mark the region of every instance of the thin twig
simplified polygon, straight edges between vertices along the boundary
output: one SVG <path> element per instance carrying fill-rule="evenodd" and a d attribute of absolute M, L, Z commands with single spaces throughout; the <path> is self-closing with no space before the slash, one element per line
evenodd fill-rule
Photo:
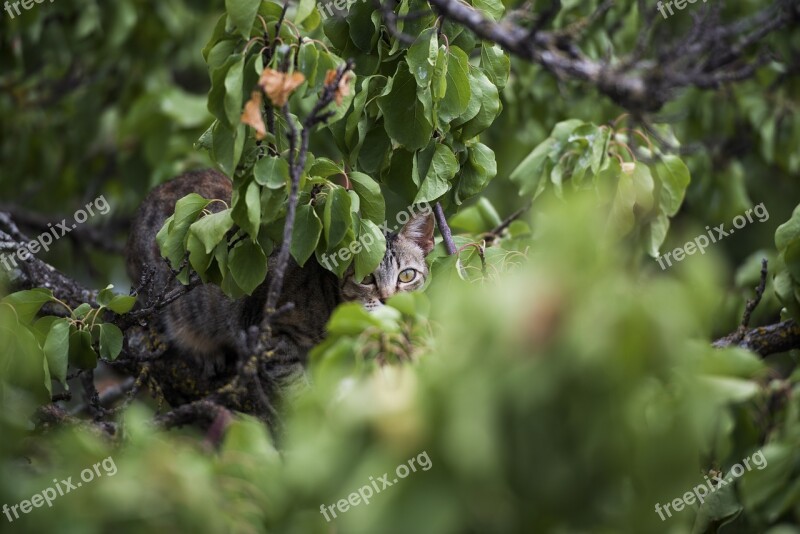
<path fill-rule="evenodd" d="M 442 235 L 443 239 L 448 255 L 452 255 L 456 253 L 456 247 L 453 241 L 452 234 L 446 219 L 442 208 L 439 202 L 436 202 L 434 209 L 437 225 Z"/>
<path fill-rule="evenodd" d="M 741 321 L 740 328 L 743 336 L 750 323 L 751 315 L 760 302 L 764 293 L 768 274 L 768 262 L 766 258 L 762 258 L 762 266 L 760 274 L 760 282 L 756 289 L 756 293 L 753 299 L 747 301 L 744 313 Z"/>

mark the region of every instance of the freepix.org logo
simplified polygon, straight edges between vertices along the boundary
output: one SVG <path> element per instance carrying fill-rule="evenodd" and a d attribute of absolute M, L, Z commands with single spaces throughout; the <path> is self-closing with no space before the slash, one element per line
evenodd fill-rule
<path fill-rule="evenodd" d="M 326 2 L 322 1 L 318 2 L 317 7 L 323 21 L 330 17 L 345 17 L 353 4 L 359 1 L 364 2 L 367 0 L 330 0 Z"/>
<path fill-rule="evenodd" d="M 46 0 L 16 0 L 14 1 L 5 1 L 3 8 L 12 19 L 22 14 L 21 8 L 26 11 L 32 9 L 33 5 L 42 3 Z M 55 0 L 48 0 L 51 3 Z"/>

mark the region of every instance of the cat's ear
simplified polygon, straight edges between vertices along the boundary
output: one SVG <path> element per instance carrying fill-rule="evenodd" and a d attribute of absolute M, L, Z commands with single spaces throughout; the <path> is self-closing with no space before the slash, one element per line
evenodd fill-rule
<path fill-rule="evenodd" d="M 426 255 L 434 248 L 434 218 L 432 210 L 426 210 L 414 215 L 404 226 L 400 231 L 399 235 L 410 240 L 419 246 Z"/>

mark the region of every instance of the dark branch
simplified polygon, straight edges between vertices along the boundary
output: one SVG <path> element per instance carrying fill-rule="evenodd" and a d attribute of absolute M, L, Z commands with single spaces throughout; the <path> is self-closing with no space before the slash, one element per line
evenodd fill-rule
<path fill-rule="evenodd" d="M 715 348 L 723 348 L 733 346 L 738 346 L 755 352 L 762 356 L 789 351 L 800 347 L 800 326 L 793 319 L 779 323 L 752 329 L 748 331 L 737 341 L 738 332 L 717 340 L 711 345 Z"/>
<path fill-rule="evenodd" d="M 443 210 L 439 202 L 437 202 L 434 207 L 434 212 L 439 229 L 443 237 L 443 241 L 445 245 L 448 255 L 452 255 L 456 253 L 456 248 L 452 238 L 452 234 L 448 224 L 447 223 Z"/>
<path fill-rule="evenodd" d="M 762 43 L 767 35 L 785 27 L 796 27 L 800 21 L 800 6 L 794 0 L 781 0 L 749 17 L 723 26 L 715 11 L 708 10 L 696 17 L 690 30 L 664 47 L 653 57 L 645 58 L 644 54 L 652 34 L 653 17 L 646 19 L 646 27 L 629 56 L 616 59 L 594 59 L 582 51 L 578 44 L 581 34 L 605 14 L 609 6 L 605 3 L 589 18 L 565 30 L 547 31 L 541 29 L 545 17 L 529 28 L 520 25 L 517 20 L 536 20 L 532 12 L 527 18 L 515 12 L 496 23 L 464 2 L 456 0 L 430 0 L 430 4 L 439 15 L 468 29 L 481 39 L 496 43 L 512 54 L 541 66 L 562 80 L 573 80 L 590 84 L 624 108 L 636 113 L 657 111 L 681 89 L 694 86 L 702 89 L 717 88 L 723 84 L 751 78 L 767 59 L 765 49 L 755 51 L 753 60 L 748 57 L 748 50 Z M 381 12 L 390 32 L 400 39 L 395 22 L 397 16 L 390 7 L 381 4 Z"/>
<path fill-rule="evenodd" d="M 322 95 L 306 118 L 303 122 L 298 149 L 298 131 L 289 114 L 288 105 L 284 105 L 282 110 L 288 129 L 287 135 L 290 147 L 289 154 L 289 162 L 291 185 L 287 209 L 287 214 L 283 232 L 283 239 L 269 288 L 266 306 L 267 319 L 276 312 L 276 307 L 282 288 L 286 269 L 288 265 L 292 235 L 294 226 L 298 196 L 299 183 L 306 160 L 311 129 L 329 119 L 332 113 L 323 111 L 334 99 L 343 78 L 354 66 L 353 62 L 349 60 L 337 70 L 337 74 L 323 89 Z"/>

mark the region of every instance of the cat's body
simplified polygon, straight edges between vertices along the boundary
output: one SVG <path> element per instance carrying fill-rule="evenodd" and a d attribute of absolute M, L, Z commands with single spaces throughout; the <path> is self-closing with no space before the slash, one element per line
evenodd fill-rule
<path fill-rule="evenodd" d="M 282 350 L 275 357 L 275 374 L 281 376 L 294 373 L 304 364 L 307 352 L 324 338 L 326 324 L 334 308 L 344 300 L 360 300 L 369 309 L 379 306 L 394 292 L 414 290 L 422 285 L 428 273 L 424 258 L 433 246 L 433 221 L 430 212 L 412 219 L 399 233 L 387 235 L 387 252 L 379 268 L 361 283 L 357 283 L 350 272 L 341 280 L 318 264 L 313 257 L 301 268 L 290 258 L 277 308 L 288 302 L 294 303 L 293 309 L 278 316 L 272 324 L 273 337 L 281 342 Z M 267 279 L 250 296 L 235 300 L 229 298 L 215 285 L 207 284 L 195 288 L 163 309 L 159 315 L 157 328 L 167 343 L 180 355 L 193 359 L 207 376 L 225 367 L 225 362 L 241 355 L 246 328 L 262 323 L 267 291 L 276 258 L 274 253 L 269 259 Z M 157 295 L 179 286 L 166 262 L 161 256 L 155 237 L 167 218 L 173 213 L 176 201 L 193 192 L 209 199 L 220 199 L 229 204 L 231 197 L 231 181 L 216 170 L 189 172 L 157 187 L 144 200 L 133 221 L 126 253 L 128 272 L 135 284 L 140 280 L 145 269 L 154 270 L 154 280 L 146 285 L 139 302 L 153 302 Z M 418 273 L 412 281 L 400 282 L 408 278 L 409 270 Z M 208 207 L 216 212 L 222 203 L 214 203 Z"/>

